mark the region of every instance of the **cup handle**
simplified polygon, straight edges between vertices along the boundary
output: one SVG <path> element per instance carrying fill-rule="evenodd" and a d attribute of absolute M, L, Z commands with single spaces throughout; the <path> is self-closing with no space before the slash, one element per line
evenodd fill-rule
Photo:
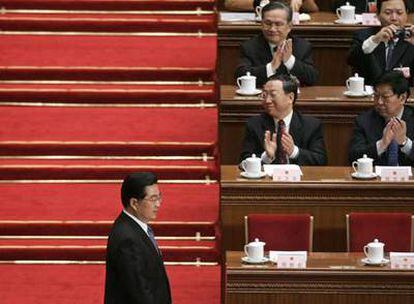
<path fill-rule="evenodd" d="M 256 8 L 256 12 L 257 16 L 261 17 L 262 7 L 261 6 L 257 6 Z"/>
<path fill-rule="evenodd" d="M 246 256 L 249 256 L 248 253 L 247 249 L 247 245 L 244 245 L 244 251 Z"/>
<path fill-rule="evenodd" d="M 367 258 L 368 256 L 368 247 L 366 244 L 363 248 L 364 253 L 366 256 Z"/>
<path fill-rule="evenodd" d="M 341 17 L 340 8 L 337 8 L 336 11 L 336 13 L 339 19 L 343 18 Z"/>
<path fill-rule="evenodd" d="M 350 81 L 348 80 L 350 79 L 346 80 L 346 86 L 348 91 L 349 91 L 350 85 Z"/>
<path fill-rule="evenodd" d="M 237 78 L 236 83 L 237 81 L 237 86 L 238 86 L 240 90 L 241 88 L 240 78 L 241 77 Z"/>
<path fill-rule="evenodd" d="M 359 172 L 358 171 L 357 167 L 358 169 L 358 162 L 357 161 L 353 161 L 352 163 L 352 167 L 353 167 L 355 173 Z"/>
<path fill-rule="evenodd" d="M 246 160 L 244 160 L 241 162 L 241 166 L 244 171 L 248 171 L 246 169 Z"/>

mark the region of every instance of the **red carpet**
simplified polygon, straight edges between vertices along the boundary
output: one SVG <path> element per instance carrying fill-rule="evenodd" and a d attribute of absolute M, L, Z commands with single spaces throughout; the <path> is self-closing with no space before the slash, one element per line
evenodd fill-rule
<path fill-rule="evenodd" d="M 207 9 L 213 9 L 215 6 L 215 0 L 153 0 L 91 0 L 2 0 L 2 6 L 8 9 L 59 9 L 63 10 L 67 9 L 76 10 L 154 10 L 194 10 L 198 8 Z"/>
<path fill-rule="evenodd" d="M 198 31 L 207 32 L 216 32 L 216 25 L 215 14 L 202 15 L 164 14 L 113 14 L 77 14 L 75 12 L 70 14 L 39 14 L 34 13 L 18 14 L 8 13 L 0 15 L 0 28 L 5 31 L 64 31 L 91 32 L 95 31 L 114 32 L 181 32 L 179 33 L 188 32 L 197 33 Z"/>
<path fill-rule="evenodd" d="M 0 59 L 0 79 L 76 79 L 147 80 L 210 80 L 214 79 L 217 43 L 215 36 L 207 37 L 174 37 L 172 44 L 171 37 L 111 36 L 79 36 L 57 35 L 22 35 L 2 34 L 0 38 L 0 44 L 9 46 L 3 50 Z"/>
<path fill-rule="evenodd" d="M 41 102 L 64 103 L 101 103 L 116 104 L 123 103 L 134 104 L 173 103 L 177 104 L 188 103 L 217 103 L 217 95 L 214 85 L 202 84 L 187 84 L 177 85 L 133 84 L 129 85 L 120 83 L 116 84 L 110 83 L 112 82 L 87 84 L 48 84 L 38 83 L 34 84 L 22 82 L 18 84 L 10 84 L 0 83 L 0 102 Z"/>
<path fill-rule="evenodd" d="M 120 184 L 116 183 L 105 184 L 83 183 L 77 183 L 73 184 L 67 183 L 56 184 L 34 183 L 21 184 L 17 183 L 0 184 L 1 201 L 0 220 L 79 220 L 110 221 L 116 218 L 122 208 L 120 200 Z M 158 215 L 157 221 L 216 221 L 219 213 L 219 204 L 218 200 L 219 190 L 218 184 L 203 185 L 199 184 L 159 184 L 163 197 L 162 206 Z M 25 194 L 25 206 L 24 211 L 17 202 L 21 201 L 22 192 Z"/>
<path fill-rule="evenodd" d="M 72 304 L 76 303 L 89 304 L 103 303 L 105 271 L 104 265 L 25 265 L 3 264 L 0 268 L 0 297 L 3 303 L 57 304 Z M 189 266 L 167 266 L 174 304 L 186 304 L 191 303 L 206 304 L 220 304 L 220 266 L 205 266 L 201 267 Z M 23 290 L 25 292 L 17 292 Z"/>
<path fill-rule="evenodd" d="M 78 107 L 0 107 L 0 141 L 20 140 L 43 141 L 127 141 L 148 141 L 152 142 L 165 141 L 188 142 L 214 142 L 217 138 L 217 112 L 215 108 L 210 109 L 178 108 L 142 108 L 136 107 L 132 108 Z"/>

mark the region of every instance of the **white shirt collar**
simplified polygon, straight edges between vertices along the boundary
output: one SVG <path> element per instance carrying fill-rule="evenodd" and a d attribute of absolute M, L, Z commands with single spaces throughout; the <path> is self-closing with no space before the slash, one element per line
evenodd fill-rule
<path fill-rule="evenodd" d="M 285 117 L 283 119 L 284 122 L 286 127 L 286 131 L 289 131 L 290 127 L 291 120 L 293 115 L 293 110 L 291 110 L 289 114 Z M 275 118 L 273 118 L 274 120 L 274 122 L 277 129 L 279 119 Z"/>
<path fill-rule="evenodd" d="M 131 214 L 129 213 L 124 209 L 123 208 L 123 212 L 137 223 L 145 232 L 148 236 L 148 230 L 147 232 L 148 226 L 148 225 L 137 218 Z"/>

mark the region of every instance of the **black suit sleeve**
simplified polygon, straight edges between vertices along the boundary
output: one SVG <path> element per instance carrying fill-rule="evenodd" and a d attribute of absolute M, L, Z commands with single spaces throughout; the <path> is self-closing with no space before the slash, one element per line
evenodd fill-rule
<path fill-rule="evenodd" d="M 260 86 L 266 82 L 267 78 L 266 65 L 267 63 L 263 64 L 255 65 L 254 60 L 254 54 L 251 53 L 246 45 L 242 44 L 241 46 L 241 50 L 239 62 L 235 72 L 235 79 L 244 75 L 249 71 L 252 75 L 257 77 L 256 81 L 258 86 Z"/>
<path fill-rule="evenodd" d="M 382 75 L 383 69 L 380 63 L 377 58 L 373 52 L 369 54 L 365 54 L 362 49 L 363 42 L 373 34 L 369 32 L 362 30 L 365 32 L 360 32 L 358 31 L 354 34 L 352 44 L 348 56 L 348 64 L 353 68 L 353 72 L 357 73 L 368 80 L 368 83 L 371 83 Z"/>
<path fill-rule="evenodd" d="M 146 264 L 144 260 L 144 254 L 141 247 L 136 243 L 130 240 L 125 240 L 120 245 L 117 252 L 116 269 L 121 274 L 117 277 L 120 279 L 119 285 L 124 286 L 129 299 L 133 300 L 134 303 L 151 304 L 155 303 L 153 292 L 148 284 L 149 280 L 145 278 L 145 274 L 146 270 L 144 268 Z"/>
<path fill-rule="evenodd" d="M 323 130 L 321 122 L 318 122 L 314 129 L 307 127 L 304 131 L 307 136 L 307 141 L 302 145 L 303 147 L 299 147 L 299 154 L 297 158 L 294 162 L 300 165 L 325 165 L 327 162 L 327 158 L 323 134 Z"/>
<path fill-rule="evenodd" d="M 354 125 L 353 134 L 350 145 L 349 158 L 349 162 L 351 163 L 361 157 L 365 154 L 369 157 L 374 159 L 378 159 L 378 155 L 376 145 L 376 141 L 368 141 L 369 136 L 366 133 L 366 128 L 364 128 L 361 116 L 356 118 Z"/>
<path fill-rule="evenodd" d="M 257 157 L 261 157 L 261 156 L 264 151 L 263 144 L 260 140 L 264 135 L 259 134 L 255 131 L 255 127 L 253 125 L 249 120 L 246 125 L 245 132 L 245 134 L 242 145 L 242 151 L 240 156 L 239 163 L 245 159 L 253 155 L 254 153 Z"/>
<path fill-rule="evenodd" d="M 318 70 L 314 67 L 312 57 L 312 48 L 310 43 L 306 41 L 302 40 L 302 44 L 296 47 L 301 49 L 296 52 L 299 56 L 295 56 L 295 63 L 290 73 L 295 76 L 299 79 L 301 85 L 305 85 L 309 86 L 313 85 L 317 82 L 318 78 Z"/>

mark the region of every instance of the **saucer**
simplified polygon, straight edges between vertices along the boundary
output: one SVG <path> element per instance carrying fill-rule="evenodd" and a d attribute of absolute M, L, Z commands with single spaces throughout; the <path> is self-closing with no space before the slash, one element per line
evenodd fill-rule
<path fill-rule="evenodd" d="M 352 172 L 351 175 L 353 178 L 358 179 L 373 179 L 377 177 L 377 174 L 375 173 L 374 172 L 368 175 L 363 175 L 359 174 L 356 172 Z"/>
<path fill-rule="evenodd" d="M 361 262 L 365 264 L 365 265 L 378 266 L 383 266 L 389 263 L 390 260 L 385 258 L 381 259 L 383 260 L 379 262 L 371 262 L 368 258 L 364 258 L 360 260 L 362 261 Z"/>
<path fill-rule="evenodd" d="M 237 89 L 236 92 L 237 94 L 247 96 L 254 96 L 259 94 L 263 91 L 259 89 L 255 89 L 255 91 L 251 92 L 246 92 L 240 89 Z"/>
<path fill-rule="evenodd" d="M 245 178 L 252 179 L 258 179 L 262 178 L 267 175 L 266 174 L 266 173 L 262 171 L 258 174 L 260 175 L 252 175 L 247 172 L 241 172 L 240 175 Z"/>
<path fill-rule="evenodd" d="M 365 91 L 361 92 L 344 91 L 343 94 L 348 97 L 363 97 L 370 96 L 371 94 Z"/>
<path fill-rule="evenodd" d="M 269 258 L 263 257 L 263 259 L 259 261 L 255 260 L 251 260 L 248 256 L 244 256 L 243 258 L 242 256 L 242 261 L 249 264 L 261 264 L 265 263 L 269 261 Z"/>
<path fill-rule="evenodd" d="M 354 19 L 356 20 L 350 21 L 346 21 L 339 19 L 338 19 L 334 21 L 334 23 L 339 24 L 352 25 L 362 23 L 361 21 Z"/>

